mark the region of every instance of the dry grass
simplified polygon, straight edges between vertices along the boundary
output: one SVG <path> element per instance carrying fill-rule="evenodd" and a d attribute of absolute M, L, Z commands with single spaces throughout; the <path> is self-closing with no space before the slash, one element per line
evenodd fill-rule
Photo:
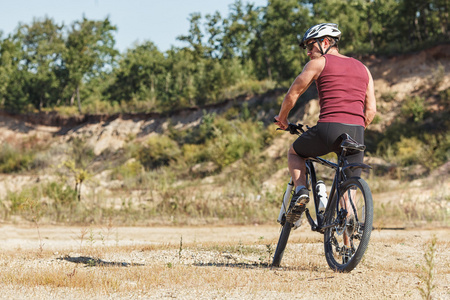
<path fill-rule="evenodd" d="M 287 247 L 281 268 L 271 268 L 269 264 L 269 245 L 275 246 L 271 240 L 262 237 L 254 241 L 190 242 L 168 243 L 116 246 L 104 246 L 97 240 L 80 248 L 53 251 L 34 249 L 24 250 L 7 250 L 0 252 L 0 288 L 8 290 L 14 288 L 26 294 L 31 290 L 44 292 L 50 290 L 64 298 L 65 292 L 70 291 L 70 295 L 91 298 L 114 297 L 121 298 L 154 297 L 179 297 L 192 299 L 231 298 L 265 298 L 282 297 L 292 299 L 301 294 L 306 298 L 320 298 L 327 299 L 347 295 L 349 299 L 360 298 L 384 298 L 399 297 L 416 300 L 420 295 L 417 289 L 417 276 L 422 273 L 416 265 L 423 263 L 423 253 L 416 249 L 426 246 L 428 241 L 413 232 L 387 235 L 375 232 L 366 256 L 356 270 L 349 274 L 332 273 L 325 262 L 321 235 L 305 237 L 302 233 L 295 232 Z M 434 266 L 434 295 L 444 298 L 449 296 L 447 280 L 450 275 L 449 255 L 447 250 L 450 245 L 448 240 L 441 241 L 437 239 Z"/>

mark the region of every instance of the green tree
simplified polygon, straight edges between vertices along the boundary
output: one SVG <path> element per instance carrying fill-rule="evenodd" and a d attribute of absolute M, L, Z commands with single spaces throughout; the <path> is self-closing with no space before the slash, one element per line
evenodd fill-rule
<path fill-rule="evenodd" d="M 166 85 L 167 72 L 164 66 L 165 62 L 164 56 L 152 42 L 148 41 L 140 45 L 136 45 L 133 49 L 128 50 L 118 63 L 118 67 L 114 73 L 114 82 L 108 89 L 111 98 L 118 102 L 145 101 L 155 103 L 157 99 L 164 99 L 163 91 L 169 89 Z"/>
<path fill-rule="evenodd" d="M 207 38 L 206 48 L 207 56 L 211 58 L 219 58 L 221 55 L 221 41 L 223 34 L 224 29 L 223 28 L 223 21 L 221 16 L 219 12 L 215 12 L 212 16 L 211 14 L 206 15 L 206 30 L 208 34 Z"/>
<path fill-rule="evenodd" d="M 172 49 L 166 52 L 166 67 L 170 74 L 170 87 L 165 95 L 166 97 L 165 102 L 168 106 L 165 107 L 176 107 L 193 106 L 197 104 L 196 99 L 198 95 L 197 83 L 199 75 L 198 71 L 198 64 L 194 63 L 194 53 L 189 49 L 183 48 L 181 49 Z"/>
<path fill-rule="evenodd" d="M 190 24 L 189 35 L 184 35 L 178 36 L 177 39 L 181 41 L 187 42 L 191 48 L 193 52 L 194 60 L 197 63 L 200 59 L 204 58 L 207 53 L 207 48 L 203 45 L 203 41 L 204 35 L 201 29 L 201 18 L 202 18 L 200 13 L 192 13 L 189 20 Z"/>
<path fill-rule="evenodd" d="M 266 7 L 258 7 L 253 4 L 248 4 L 244 5 L 241 0 L 237 0 L 231 7 L 231 11 L 228 18 L 224 20 L 224 34 L 222 40 L 222 56 L 227 59 L 235 58 L 239 58 L 242 68 L 248 77 L 255 77 L 259 79 L 272 78 L 272 71 L 270 63 L 267 63 L 270 55 L 267 49 L 267 45 L 271 42 L 263 39 L 264 26 L 264 22 L 263 18 L 265 13 Z"/>
<path fill-rule="evenodd" d="M 251 13 L 251 10 L 246 13 L 243 6 L 242 1 L 239 0 L 230 6 L 231 11 L 227 19 L 223 20 L 223 29 L 224 33 L 221 42 L 221 50 L 223 58 L 241 57 L 244 59 L 249 59 L 249 55 L 248 44 L 250 43 L 252 36 L 253 25 L 255 25 L 254 19 L 255 15 Z"/>
<path fill-rule="evenodd" d="M 343 33 L 340 43 L 347 52 L 352 52 L 357 51 L 363 47 L 368 48 L 366 44 L 368 34 L 367 11 L 365 8 L 366 0 L 323 0 L 319 1 L 315 1 L 313 5 L 314 16 L 317 23 L 328 22 L 337 23 L 340 29 Z"/>
<path fill-rule="evenodd" d="M 110 23 L 108 18 L 102 21 L 95 21 L 89 20 L 83 17 L 83 21 L 75 21 L 72 25 L 66 41 L 66 50 L 63 56 L 64 65 L 68 74 L 68 82 L 67 89 L 71 92 L 70 101 L 70 105 L 73 105 L 75 96 L 77 96 L 78 109 L 81 114 L 80 88 L 83 83 L 83 80 L 87 81 L 92 78 L 101 76 L 105 73 L 111 72 L 115 62 L 118 51 L 114 49 L 115 42 L 113 33 L 117 28 Z"/>
<path fill-rule="evenodd" d="M 441 38 L 448 38 L 448 17 L 449 1 L 441 0 L 421 0 L 410 2 L 412 1 L 401 0 L 399 2 L 398 15 L 400 17 L 396 24 L 398 29 L 402 35 L 402 41 L 407 39 L 417 45 L 423 45 L 425 42 L 438 40 Z"/>
<path fill-rule="evenodd" d="M 300 63 L 306 61 L 306 53 L 298 48 L 299 40 L 299 34 L 303 34 L 310 24 L 309 10 L 297 0 L 270 0 L 265 12 L 263 31 L 260 38 L 261 43 L 259 60 L 264 62 L 268 71 L 267 74 L 270 80 L 272 76 L 275 80 L 280 82 L 288 80 L 289 81 L 299 73 Z"/>
<path fill-rule="evenodd" d="M 63 33 L 63 26 L 56 25 L 53 20 L 47 18 L 41 21 L 35 19 L 31 25 L 20 25 L 18 32 L 18 37 L 22 43 L 23 55 L 21 64 L 28 74 L 26 88 L 30 102 L 36 108 L 40 110 L 44 107 L 54 105 L 60 96 L 61 64 L 62 54 L 64 50 Z"/>
<path fill-rule="evenodd" d="M 28 97 L 24 87 L 26 86 L 27 77 L 27 73 L 21 64 L 21 58 L 23 57 L 23 53 L 20 40 L 16 37 L 12 36 L 8 36 L 8 37 L 0 41 L 0 95 L 1 105 L 7 110 L 14 112 L 19 112 L 28 104 Z"/>
<path fill-rule="evenodd" d="M 366 0 L 364 5 L 367 17 L 366 19 L 368 31 L 368 40 L 371 51 L 384 51 L 389 50 L 392 46 L 394 41 L 396 42 L 400 37 L 398 32 L 396 32 L 394 23 L 398 16 L 396 16 L 398 9 L 398 0 Z"/>

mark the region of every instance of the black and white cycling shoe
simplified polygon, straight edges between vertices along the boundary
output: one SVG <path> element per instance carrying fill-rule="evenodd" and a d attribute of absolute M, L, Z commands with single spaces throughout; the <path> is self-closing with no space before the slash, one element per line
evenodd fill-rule
<path fill-rule="evenodd" d="M 296 223 L 301 217 L 302 213 L 305 211 L 306 205 L 309 201 L 309 193 L 308 189 L 304 188 L 300 190 L 300 191 L 293 195 L 288 211 L 286 215 L 286 221 L 292 224 Z"/>

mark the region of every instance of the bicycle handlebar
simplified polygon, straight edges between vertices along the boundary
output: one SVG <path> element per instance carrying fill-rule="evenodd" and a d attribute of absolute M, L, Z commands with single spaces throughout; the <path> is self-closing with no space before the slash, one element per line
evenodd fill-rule
<path fill-rule="evenodd" d="M 303 124 L 298 123 L 297 125 L 292 123 L 288 123 L 288 127 L 283 131 L 287 131 L 291 134 L 295 134 L 300 135 L 300 134 L 305 132 L 305 130 L 303 128 Z M 276 129 L 278 130 L 282 130 L 284 129 L 278 128 Z M 276 122 L 278 121 L 274 119 L 274 122 Z M 307 128 L 309 129 L 308 125 Z"/>

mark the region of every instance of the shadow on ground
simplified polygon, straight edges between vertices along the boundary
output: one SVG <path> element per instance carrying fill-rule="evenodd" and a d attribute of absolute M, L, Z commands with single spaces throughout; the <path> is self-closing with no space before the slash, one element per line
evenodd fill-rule
<path fill-rule="evenodd" d="M 95 267 L 93 266 L 112 267 L 110 266 L 119 267 L 142 266 L 144 266 L 144 264 L 131 263 L 123 262 L 112 262 L 106 261 L 96 258 L 95 258 L 83 256 L 76 257 L 67 256 L 63 257 L 57 259 L 59 260 L 63 260 L 79 264 L 84 264 L 87 266 Z"/>
<path fill-rule="evenodd" d="M 270 269 L 276 271 L 312 271 L 316 272 L 323 271 L 327 271 L 328 269 L 323 267 L 314 265 L 315 264 L 310 264 L 303 266 L 285 266 L 275 267 L 270 264 L 266 263 L 249 262 L 229 263 L 217 263 L 211 262 L 213 263 L 196 263 L 192 265 L 199 267 L 225 267 L 229 268 L 252 269 Z"/>

